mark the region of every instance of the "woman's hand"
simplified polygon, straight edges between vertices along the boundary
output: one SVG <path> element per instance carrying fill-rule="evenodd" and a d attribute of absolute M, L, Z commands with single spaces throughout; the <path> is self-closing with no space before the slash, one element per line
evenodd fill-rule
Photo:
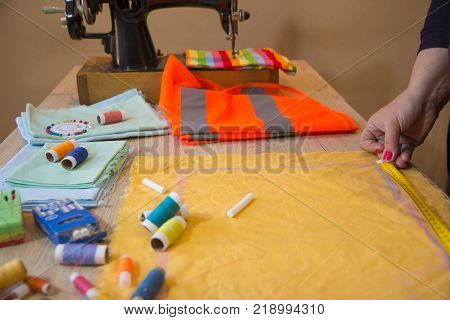
<path fill-rule="evenodd" d="M 447 49 L 435 48 L 421 51 L 416 60 L 408 88 L 395 99 L 372 116 L 369 120 L 366 128 L 362 134 L 360 144 L 363 149 L 378 154 L 379 158 L 385 161 L 395 161 L 398 167 L 405 168 L 411 160 L 415 148 L 423 143 L 433 126 L 440 112 L 449 100 L 449 54 Z"/>
<path fill-rule="evenodd" d="M 406 168 L 411 159 L 414 149 L 418 146 L 423 143 L 426 137 L 432 128 L 438 116 L 440 109 L 430 106 L 424 106 L 413 98 L 405 91 L 393 101 L 373 115 L 369 120 L 366 128 L 362 134 L 360 143 L 362 148 L 370 152 L 377 153 L 380 159 L 387 161 L 394 161 L 399 168 Z"/>

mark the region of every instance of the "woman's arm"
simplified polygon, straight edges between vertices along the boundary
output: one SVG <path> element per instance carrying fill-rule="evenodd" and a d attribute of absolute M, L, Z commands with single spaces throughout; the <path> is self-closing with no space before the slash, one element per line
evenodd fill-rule
<path fill-rule="evenodd" d="M 421 51 L 416 60 L 408 88 L 389 104 L 377 112 L 369 119 L 368 124 L 361 137 L 361 147 L 368 151 L 376 153 L 385 161 L 395 161 L 398 167 L 402 168 L 406 167 L 411 159 L 414 149 L 422 143 L 432 128 L 440 112 L 449 99 L 449 60 L 448 49 L 434 48 Z"/>
<path fill-rule="evenodd" d="M 441 110 L 449 100 L 450 84 L 449 79 L 450 75 L 449 62 L 450 57 L 448 48 L 449 44 L 450 2 L 446 0 L 433 0 L 427 16 L 424 28 L 421 34 L 421 46 L 412 73 L 408 88 L 389 104 L 377 112 L 369 119 L 367 127 L 362 134 L 360 146 L 368 151 L 376 153 L 386 161 L 395 161 L 398 166 L 402 168 L 406 167 L 411 159 L 414 149 L 422 143 L 432 128 Z"/>

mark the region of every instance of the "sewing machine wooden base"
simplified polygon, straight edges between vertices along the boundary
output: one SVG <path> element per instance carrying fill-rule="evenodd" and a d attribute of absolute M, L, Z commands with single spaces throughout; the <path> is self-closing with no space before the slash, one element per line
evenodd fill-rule
<path fill-rule="evenodd" d="M 145 71 L 141 72 L 129 71 L 112 71 L 112 61 L 110 57 L 105 56 L 103 57 L 94 57 L 87 61 L 77 74 L 77 84 L 80 104 L 84 104 L 89 105 L 111 97 L 131 88 L 136 88 L 140 90 L 150 99 L 156 102 L 159 101 L 161 78 L 166 59 L 162 59 L 160 64 L 155 71 Z M 278 70 L 266 70 L 242 70 L 238 71 L 220 70 L 193 70 L 194 73 L 227 87 L 250 82 L 260 82 L 279 83 L 279 75 Z M 184 57 L 180 57 L 180 61 L 184 61 Z"/>

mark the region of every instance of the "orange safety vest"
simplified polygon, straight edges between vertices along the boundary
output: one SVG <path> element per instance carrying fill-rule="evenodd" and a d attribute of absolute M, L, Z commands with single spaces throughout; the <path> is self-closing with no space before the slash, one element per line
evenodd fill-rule
<path fill-rule="evenodd" d="M 266 83 L 252 83 L 240 85 L 226 89 L 215 83 L 195 75 L 188 70 L 176 57 L 170 55 L 163 73 L 160 100 L 159 104 L 172 126 L 172 132 L 174 136 L 180 136 L 182 142 L 191 145 L 222 141 L 282 137 L 302 134 L 339 133 L 355 132 L 358 128 L 357 124 L 347 115 L 333 110 L 321 104 L 308 96 L 292 88 L 282 85 Z"/>

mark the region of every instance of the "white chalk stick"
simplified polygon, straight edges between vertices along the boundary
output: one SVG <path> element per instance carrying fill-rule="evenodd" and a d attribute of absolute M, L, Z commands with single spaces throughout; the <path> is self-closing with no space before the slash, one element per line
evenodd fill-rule
<path fill-rule="evenodd" d="M 230 218 L 232 218 L 238 213 L 245 207 L 253 200 L 255 199 L 255 195 L 254 197 L 253 193 L 250 193 L 245 196 L 245 197 L 229 210 L 228 209 L 227 216 Z"/>
<path fill-rule="evenodd" d="M 164 194 L 165 192 L 165 188 L 157 183 L 152 181 L 147 178 L 144 178 L 141 182 L 142 184 L 155 191 L 159 193 Z"/>

